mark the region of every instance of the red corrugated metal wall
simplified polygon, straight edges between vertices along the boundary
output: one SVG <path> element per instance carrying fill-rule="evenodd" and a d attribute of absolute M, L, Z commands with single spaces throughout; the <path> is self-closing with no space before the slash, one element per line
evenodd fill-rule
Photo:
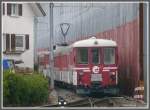
<path fill-rule="evenodd" d="M 122 92 L 128 94 L 128 95 L 132 95 L 134 87 L 137 86 L 139 80 L 140 72 L 139 51 L 140 53 L 139 40 L 139 18 L 138 18 L 134 20 L 130 22 L 129 22 L 111 30 L 105 32 L 99 33 L 95 36 L 98 38 L 112 39 L 112 40 L 116 41 L 118 45 L 119 65 L 119 79 L 120 87 Z"/>

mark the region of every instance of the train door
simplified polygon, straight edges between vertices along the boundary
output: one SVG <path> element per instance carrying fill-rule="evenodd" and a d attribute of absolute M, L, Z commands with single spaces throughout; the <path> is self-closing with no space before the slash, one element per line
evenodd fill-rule
<path fill-rule="evenodd" d="M 102 57 L 101 52 L 101 48 L 99 47 L 93 47 L 95 48 L 90 48 L 90 58 L 91 56 L 90 60 L 91 58 L 90 63 L 91 75 L 90 73 L 91 79 L 91 86 L 97 86 L 95 85 L 99 86 L 102 80 L 102 75 L 101 68 L 102 64 L 101 66 L 102 59 L 101 61 L 102 58 L 100 57 Z"/>

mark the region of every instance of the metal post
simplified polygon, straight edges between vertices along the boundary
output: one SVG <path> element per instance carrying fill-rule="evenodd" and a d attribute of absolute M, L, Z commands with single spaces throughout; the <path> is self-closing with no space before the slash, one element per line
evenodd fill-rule
<path fill-rule="evenodd" d="M 53 35 L 53 9 L 54 5 L 55 4 L 51 3 L 49 5 L 50 8 L 49 13 L 49 18 L 50 22 L 49 20 L 50 32 L 50 55 L 49 59 L 50 63 L 49 61 L 50 67 L 50 76 L 48 77 L 52 77 L 50 79 L 50 84 L 52 90 L 54 87 L 54 75 L 53 77 L 54 70 L 53 72 L 54 65 L 53 54 L 54 56 L 53 49 L 54 42 Z"/>
<path fill-rule="evenodd" d="M 34 37 L 35 35 L 34 39 L 35 37 L 34 44 L 34 59 L 35 65 L 38 65 L 37 58 L 37 31 L 38 33 L 37 28 L 38 19 L 35 17 L 34 18 Z M 35 70 L 35 67 L 34 68 Z"/>
<path fill-rule="evenodd" d="M 143 55 L 144 53 L 143 58 L 143 65 L 144 63 L 143 67 L 144 81 L 144 102 L 147 102 L 145 103 L 149 102 L 149 97 L 148 99 L 149 93 L 150 92 L 147 92 L 149 88 L 148 89 L 148 85 L 147 81 L 150 81 L 148 80 L 149 76 L 148 73 L 149 75 L 149 67 L 148 69 L 149 63 L 148 57 L 149 55 L 149 51 L 147 51 L 148 49 L 148 43 L 147 45 L 148 42 L 146 41 L 149 41 L 149 37 L 147 36 L 149 36 L 147 32 L 149 30 L 147 28 L 149 27 L 146 25 L 150 24 L 148 22 L 148 16 L 147 18 L 148 14 L 147 12 L 148 10 L 148 4 L 144 3 L 143 6 Z"/>

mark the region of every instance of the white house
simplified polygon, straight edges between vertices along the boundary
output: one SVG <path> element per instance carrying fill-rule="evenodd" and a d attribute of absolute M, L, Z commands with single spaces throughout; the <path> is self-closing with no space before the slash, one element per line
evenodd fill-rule
<path fill-rule="evenodd" d="M 3 40 L 2 44 L 3 46 L 3 59 L 12 59 L 15 61 L 24 62 L 17 65 L 17 66 L 24 67 L 34 68 L 34 40 L 36 36 L 34 36 L 34 18 L 37 17 L 41 17 L 45 16 L 45 12 L 44 11 L 40 4 L 36 3 L 20 3 L 22 2 L 14 3 L 9 3 L 3 2 L 2 4 L 3 8 L 2 19 L 2 30 L 3 36 L 2 34 Z"/>

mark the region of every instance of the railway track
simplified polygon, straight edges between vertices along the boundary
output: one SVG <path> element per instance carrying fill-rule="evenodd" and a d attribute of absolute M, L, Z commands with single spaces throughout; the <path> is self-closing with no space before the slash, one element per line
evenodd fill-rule
<path fill-rule="evenodd" d="M 93 98 L 89 97 L 91 98 L 86 98 L 83 100 L 78 102 L 77 100 L 76 102 L 67 104 L 66 107 L 131 107 L 144 106 L 144 105 L 133 99 L 128 97 L 120 96 L 122 97 L 111 97 L 97 98 Z"/>
<path fill-rule="evenodd" d="M 110 106 L 116 106 L 117 105 L 117 101 L 116 103 L 114 99 L 122 98 L 124 97 L 106 97 L 104 98 L 85 98 L 85 99 L 81 101 L 77 101 L 73 103 L 70 103 L 65 106 L 70 107 L 96 107 L 100 105 L 107 106 L 105 107 Z"/>
<path fill-rule="evenodd" d="M 140 106 L 139 103 L 134 100 L 127 97 L 122 97 L 123 96 L 119 97 L 108 97 L 100 98 L 84 97 L 83 99 L 73 102 L 66 104 L 65 107 L 133 107 Z M 60 107 L 60 105 L 50 105 L 52 106 L 48 105 L 50 106 L 44 106 L 47 107 Z"/>
<path fill-rule="evenodd" d="M 130 97 L 122 95 L 115 97 L 117 96 L 103 96 L 99 94 L 95 94 L 88 96 L 79 96 L 73 93 L 74 92 L 66 91 L 67 90 L 57 88 L 56 91 L 57 89 L 57 95 L 62 97 L 66 103 L 65 105 L 60 105 L 58 100 L 54 103 L 56 104 L 51 105 L 49 104 L 42 107 L 62 107 L 60 106 L 69 107 L 135 107 L 140 106 L 140 107 L 142 106 L 143 108 L 144 104 L 140 103 L 134 99 Z"/>

